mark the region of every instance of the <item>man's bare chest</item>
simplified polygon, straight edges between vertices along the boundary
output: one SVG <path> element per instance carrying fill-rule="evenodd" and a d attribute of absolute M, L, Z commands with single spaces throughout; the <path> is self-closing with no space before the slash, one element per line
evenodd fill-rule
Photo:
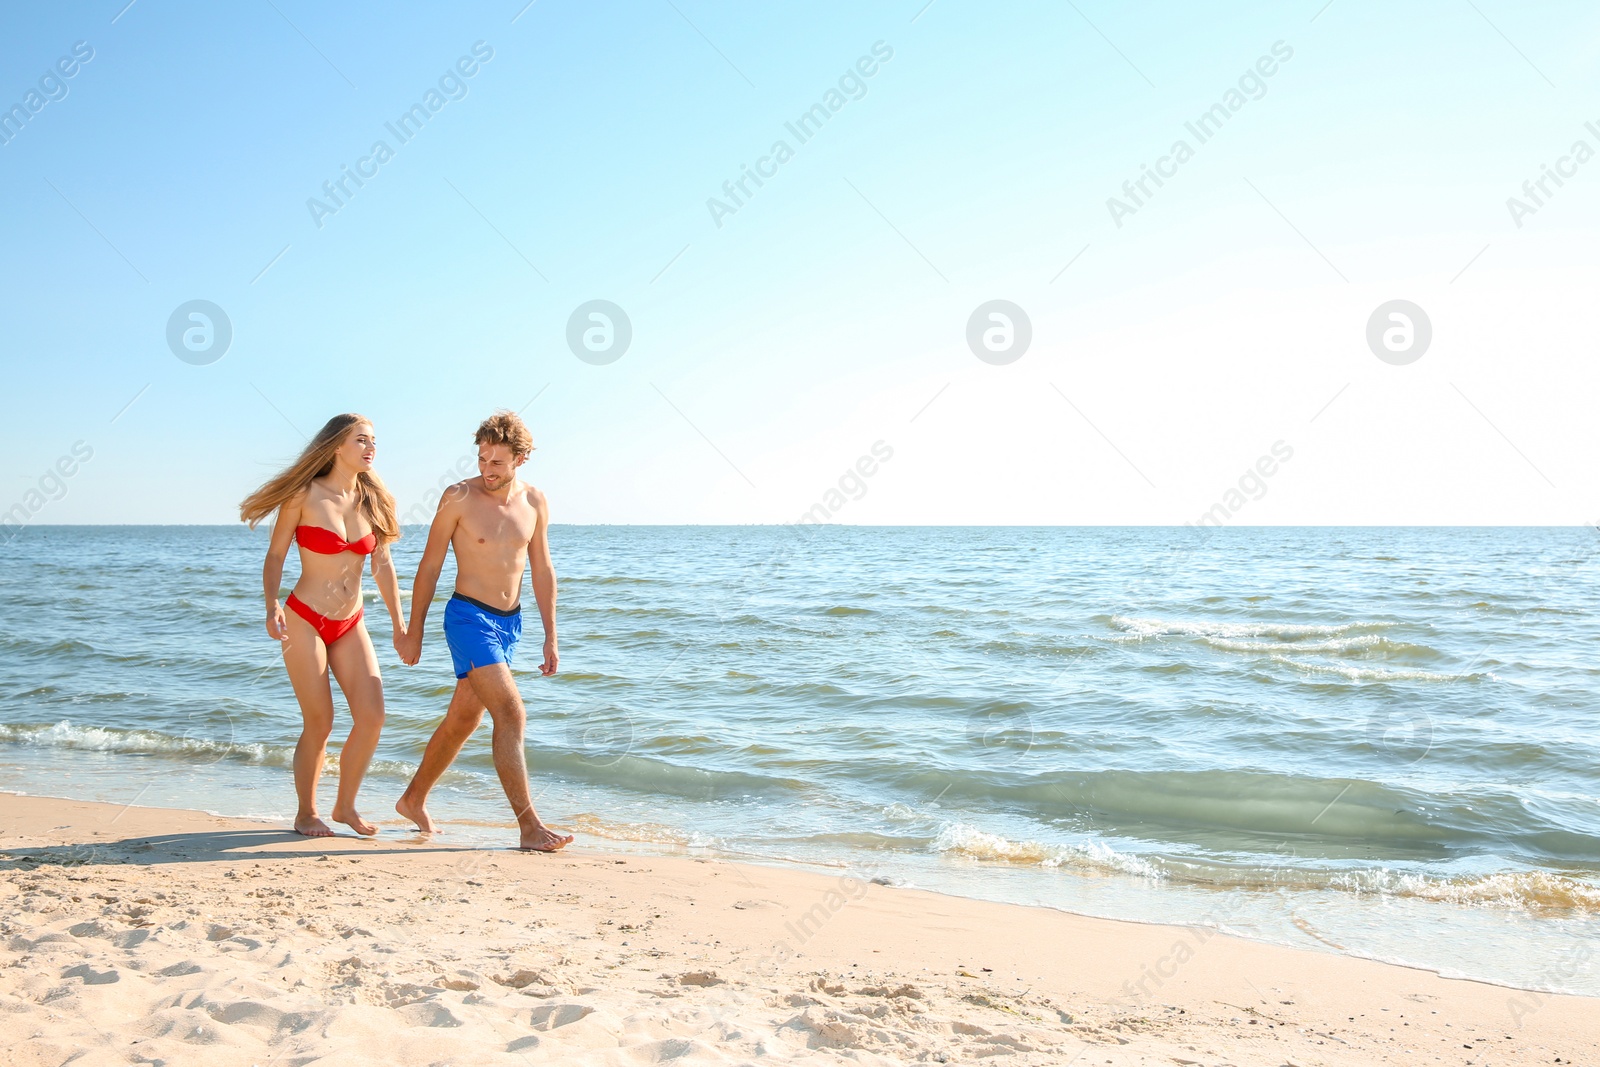
<path fill-rule="evenodd" d="M 480 546 L 485 549 L 525 547 L 533 535 L 537 518 L 530 507 L 525 510 L 493 509 L 469 509 L 458 524 L 458 534 L 463 536 L 469 545 Z"/>

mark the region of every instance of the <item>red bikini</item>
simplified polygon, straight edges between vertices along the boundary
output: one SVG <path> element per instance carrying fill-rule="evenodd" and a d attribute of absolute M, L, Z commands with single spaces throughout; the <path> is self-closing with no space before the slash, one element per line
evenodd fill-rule
<path fill-rule="evenodd" d="M 301 546 L 309 551 L 319 554 L 332 555 L 347 551 L 362 555 L 370 555 L 376 548 L 376 534 L 374 530 L 355 542 L 346 542 L 332 531 L 322 527 L 302 525 L 296 528 L 295 537 Z"/>
<path fill-rule="evenodd" d="M 375 549 L 377 541 L 375 531 L 354 542 L 347 542 L 331 531 L 321 527 L 302 525 L 295 529 L 295 538 L 303 549 L 317 554 L 332 555 L 347 551 L 363 556 L 371 554 Z M 330 646 L 352 629 L 363 617 L 364 609 L 360 608 L 350 617 L 343 619 L 330 619 L 312 610 L 291 593 L 285 605 L 312 626 L 326 646 Z"/>

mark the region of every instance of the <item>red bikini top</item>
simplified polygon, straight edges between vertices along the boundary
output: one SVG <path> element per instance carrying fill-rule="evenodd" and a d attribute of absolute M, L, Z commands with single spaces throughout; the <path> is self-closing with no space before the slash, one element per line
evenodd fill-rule
<path fill-rule="evenodd" d="M 332 555 L 347 551 L 362 555 L 371 554 L 375 549 L 377 541 L 375 531 L 354 542 L 345 541 L 332 531 L 316 526 L 302 525 L 295 528 L 295 536 L 301 547 L 314 553 Z"/>

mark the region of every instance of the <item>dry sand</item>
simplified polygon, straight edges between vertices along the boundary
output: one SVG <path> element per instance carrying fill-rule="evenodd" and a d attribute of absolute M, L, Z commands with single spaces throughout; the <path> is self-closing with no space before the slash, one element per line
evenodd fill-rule
<path fill-rule="evenodd" d="M 378 840 L 297 838 L 275 827 L 195 813 L 0 795 L 0 1046 L 14 1067 L 148 1063 L 217 1065 L 798 1063 L 1189 1064 L 1600 1064 L 1600 1001 L 1529 993 L 1331 954 L 1263 945 L 1195 930 L 1079 917 L 1044 909 L 976 902 L 837 876 L 694 858 L 619 856 L 577 846 L 556 856 L 454 848 L 389 829 Z"/>

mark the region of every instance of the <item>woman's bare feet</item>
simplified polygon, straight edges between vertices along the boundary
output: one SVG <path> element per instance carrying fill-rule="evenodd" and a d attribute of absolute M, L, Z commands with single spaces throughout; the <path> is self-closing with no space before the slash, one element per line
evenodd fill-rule
<path fill-rule="evenodd" d="M 334 831 L 318 816 L 314 814 L 298 815 L 294 822 L 294 831 L 301 835 L 309 837 L 330 837 L 335 836 Z"/>
<path fill-rule="evenodd" d="M 409 794 L 404 794 L 395 804 L 395 811 L 416 825 L 419 832 L 427 834 L 436 832 L 436 827 L 423 804 L 415 803 L 410 799 Z"/>
<path fill-rule="evenodd" d="M 521 835 L 520 850 L 531 851 L 554 852 L 571 843 L 575 838 L 571 835 L 562 835 L 542 825 L 530 831 L 524 831 Z"/>
<path fill-rule="evenodd" d="M 358 834 L 364 836 L 373 836 L 378 833 L 379 827 L 366 821 L 357 813 L 353 807 L 346 809 L 336 805 L 332 812 L 332 818 L 337 821 L 349 826 Z"/>

